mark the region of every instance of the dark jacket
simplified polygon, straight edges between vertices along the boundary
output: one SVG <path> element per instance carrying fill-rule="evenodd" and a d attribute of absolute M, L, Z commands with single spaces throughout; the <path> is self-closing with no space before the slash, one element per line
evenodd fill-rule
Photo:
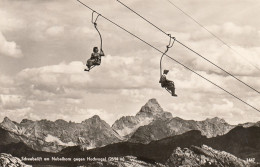
<path fill-rule="evenodd" d="M 91 58 L 90 59 L 95 61 L 94 64 L 99 64 L 97 65 L 101 64 L 101 56 L 104 56 L 104 54 L 102 50 L 100 53 L 93 53 L 91 54 Z"/>

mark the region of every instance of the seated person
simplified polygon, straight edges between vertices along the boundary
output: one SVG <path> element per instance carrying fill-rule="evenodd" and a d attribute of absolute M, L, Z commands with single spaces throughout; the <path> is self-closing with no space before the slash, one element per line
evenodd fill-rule
<path fill-rule="evenodd" d="M 91 54 L 91 58 L 87 60 L 87 64 L 85 65 L 89 68 L 84 70 L 87 71 L 89 71 L 90 70 L 92 66 L 100 65 L 101 63 L 101 56 L 105 56 L 103 51 L 102 48 L 100 53 L 97 52 L 99 52 L 98 47 L 94 47 L 93 49 L 93 53 Z"/>
<path fill-rule="evenodd" d="M 164 70 L 163 75 L 162 74 L 159 82 L 160 84 L 161 82 L 161 86 L 166 88 L 167 89 L 171 91 L 172 95 L 173 96 L 177 96 L 175 93 L 175 86 L 173 81 L 167 79 L 166 76 L 168 74 L 169 70 Z"/>

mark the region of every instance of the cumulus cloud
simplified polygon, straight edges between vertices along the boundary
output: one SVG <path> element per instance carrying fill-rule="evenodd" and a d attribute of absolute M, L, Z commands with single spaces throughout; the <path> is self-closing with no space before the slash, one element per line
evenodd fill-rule
<path fill-rule="evenodd" d="M 221 68 L 232 74 L 240 76 L 243 75 L 247 76 L 249 75 L 256 76 L 259 74 L 259 70 L 255 67 L 260 67 L 260 57 L 258 56 L 259 50 L 258 48 L 249 48 L 246 50 L 240 47 L 234 47 L 235 51 L 236 49 L 238 53 L 241 53 L 239 55 L 234 52 L 231 50 L 223 47 L 219 48 L 215 47 L 211 47 L 209 46 L 207 53 L 203 54 L 202 55 Z M 194 67 L 195 69 L 207 72 L 213 72 L 218 73 L 224 75 L 229 75 L 217 67 L 199 57 L 197 57 L 197 58 L 193 60 Z"/>
<path fill-rule="evenodd" d="M 44 118 L 53 120 L 61 118 L 67 120 L 82 121 L 82 114 L 86 118 L 97 114 L 103 119 L 111 123 L 117 118 L 113 116 L 113 106 L 111 106 L 109 111 L 99 107 L 100 103 L 117 98 L 120 98 L 119 102 L 106 103 L 110 105 L 116 103 L 128 105 L 134 103 L 144 103 L 148 97 L 155 97 L 164 99 L 169 102 L 171 96 L 164 89 L 160 88 L 158 81 L 158 69 L 154 69 L 150 71 L 143 71 L 138 67 L 132 70 L 132 65 L 136 65 L 141 66 L 142 62 L 138 57 L 120 57 L 107 55 L 102 61 L 102 65 L 94 69 L 90 72 L 83 72 L 84 66 L 82 62 L 75 61 L 68 63 L 63 62 L 56 65 L 52 65 L 35 68 L 27 68 L 18 73 L 14 81 L 7 81 L 15 85 L 11 87 L 18 87 L 13 91 L 20 94 L 16 96 L 2 95 L 1 104 L 3 109 L 13 111 L 22 108 L 30 108 L 34 111 L 27 117 L 34 118 Z M 175 115 L 183 116 L 183 118 L 202 118 L 201 115 L 210 116 L 217 115 L 221 115 L 225 118 L 230 118 L 230 114 L 227 115 L 219 111 L 229 111 L 229 113 L 243 113 L 238 108 L 236 100 L 230 101 L 226 100 L 222 101 L 218 96 L 225 97 L 225 93 L 206 81 L 201 80 L 201 78 L 190 72 L 181 68 L 172 67 L 168 77 L 174 81 L 176 86 L 176 91 L 181 100 L 167 108 L 168 111 L 173 111 Z M 237 90 L 234 83 L 230 77 L 198 71 L 203 75 L 232 92 Z M 247 97 L 251 92 L 243 92 L 242 97 Z M 116 108 L 116 112 L 122 114 L 120 110 Z M 194 111 L 193 115 L 186 111 Z M 113 63 L 116 58 L 117 62 Z"/>
<path fill-rule="evenodd" d="M 44 90 L 56 93 L 59 91 L 61 91 L 62 87 L 73 88 L 81 88 L 89 82 L 91 81 L 91 78 L 83 72 L 84 67 L 83 66 L 82 62 L 72 62 L 68 64 L 62 63 L 61 63 L 57 65 L 48 66 L 44 66 L 39 68 L 33 68 L 29 69 L 29 68 L 22 70 L 18 75 L 18 79 L 17 77 L 18 82 L 19 82 L 25 85 L 31 85 L 33 89 L 37 89 Z"/>
<path fill-rule="evenodd" d="M 17 58 L 19 58 L 23 56 L 22 52 L 19 46 L 13 41 L 8 41 L 2 33 L 0 31 L 0 54 L 6 56 Z"/>
<path fill-rule="evenodd" d="M 79 122 L 96 114 L 110 123 L 121 115 L 134 115 L 148 99 L 154 97 L 158 99 L 163 107 L 177 116 L 189 119 L 202 119 L 202 117 L 221 116 L 232 121 L 232 117 L 240 122 L 243 115 L 247 115 L 249 120 L 255 120 L 260 117 L 253 111 L 231 97 L 221 90 L 167 58 L 163 59 L 163 67 L 170 70 L 168 77 L 175 82 L 178 98 L 173 98 L 159 85 L 159 63 L 161 54 L 99 17 L 98 23 L 103 39 L 103 49 L 107 55 L 103 57 L 101 66 L 95 68 L 89 73 L 83 71 L 85 62 L 80 62 L 80 59 L 86 61 L 86 53 L 90 56 L 94 44 L 99 45 L 99 37 L 91 22 L 91 12 L 87 12 L 81 5 L 71 1 L 67 1 L 63 3 L 56 1 L 33 2 L 3 1 L 6 9 L 0 11 L 0 29 L 3 33 L 0 42 L 9 44 L 5 48 L 1 44 L 0 49 L 5 50 L 5 55 L 18 55 L 20 48 L 14 41 L 18 41 L 26 54 L 27 60 L 19 62 L 16 66 L 14 61 L 10 67 L 1 67 L 11 75 L 7 77 L 0 76 L 1 110 L 0 118 L 5 116 L 34 119 L 58 119 L 73 120 Z M 254 87 L 259 88 L 259 72 L 230 50 L 217 41 L 209 34 L 202 29 L 198 29 L 195 24 L 189 24 L 179 12 L 174 10 L 166 4 L 155 0 L 148 4 L 154 12 L 147 12 L 147 3 L 139 1 L 130 1 L 125 3 L 131 5 L 143 15 L 164 30 L 170 33 L 178 39 L 222 67 L 233 73 Z M 251 24 L 246 25 L 243 16 L 241 21 L 236 20 L 236 24 L 230 21 L 226 16 L 218 15 L 213 19 L 209 12 L 220 12 L 216 4 L 202 10 L 195 11 L 194 5 L 201 6 L 200 2 L 190 4 L 187 0 L 185 7 L 204 20 L 207 28 L 222 38 L 250 61 L 259 65 L 259 35 L 256 22 L 253 18 Z M 111 3 L 101 0 L 88 3 L 103 14 L 160 49 L 164 50 L 170 39 L 159 31 L 120 6 L 115 2 Z M 242 86 L 219 70 L 202 60 L 176 42 L 173 47 L 168 53 L 174 58 L 233 93 L 244 99 L 250 99 L 250 103 L 257 106 L 258 100 L 253 92 Z M 220 5 L 226 9 L 232 6 L 232 10 L 237 10 L 237 6 L 233 9 L 233 3 L 224 1 L 228 5 Z M 118 9 L 111 12 L 111 6 Z M 212 2 L 202 3 L 206 6 Z M 246 112 L 254 113 L 249 116 Z M 249 21 L 254 17 L 248 17 Z M 239 3 L 238 6 L 245 6 Z"/>
<path fill-rule="evenodd" d="M 85 36 L 85 34 L 89 35 L 93 35 L 97 33 L 95 29 L 93 28 L 92 28 L 85 26 L 81 26 L 79 27 L 75 27 L 72 31 L 73 35 L 77 35 L 82 36 L 84 34 Z"/>
<path fill-rule="evenodd" d="M 216 25 L 208 26 L 207 28 L 213 31 L 214 33 L 224 35 L 222 36 L 231 37 L 237 37 L 242 35 L 247 36 L 251 36 L 251 37 L 255 35 L 259 35 L 258 32 L 258 30 L 254 27 L 247 25 L 240 26 L 235 24 L 231 22 L 227 22 L 222 25 Z"/>
<path fill-rule="evenodd" d="M 21 87 L 25 87 L 29 88 L 33 90 L 38 90 L 56 94 L 61 93 L 62 94 L 68 93 L 72 91 L 82 90 L 88 88 L 89 91 L 93 91 L 115 89 L 133 89 L 154 88 L 154 85 L 157 85 L 158 78 L 156 78 L 156 84 L 149 84 L 153 82 L 153 75 L 148 72 L 142 70 L 141 67 L 143 62 L 137 57 L 123 57 L 106 55 L 102 60 L 102 64 L 100 66 L 96 67 L 90 72 L 84 72 L 84 67 L 83 63 L 78 61 L 74 61 L 69 63 L 61 63 L 57 65 L 53 65 L 36 68 L 29 68 L 25 69 L 18 73 L 16 80 L 16 82 L 20 84 Z M 150 80 L 144 77 L 150 77 Z M 133 68 L 134 65 L 137 68 Z"/>
<path fill-rule="evenodd" d="M 209 35 L 206 35 L 207 37 L 206 39 L 202 39 L 194 41 L 192 39 L 187 41 L 186 44 L 201 55 L 223 69 L 235 75 L 252 75 L 254 76 L 259 75 L 260 62 L 259 51 L 259 46 L 245 46 L 242 43 L 233 45 L 233 44 L 228 45 L 233 48 L 232 49 L 228 47 L 221 43 L 217 44 L 213 37 Z M 212 72 L 227 75 L 227 74 L 212 64 L 208 62 L 199 56 L 189 51 L 177 49 L 176 54 L 179 55 L 183 55 L 184 60 L 181 61 L 187 62 L 189 66 L 197 70 L 199 70 L 212 73 Z M 178 49 L 182 47 L 177 44 Z M 205 45 L 208 47 L 201 47 Z M 234 41 L 240 41 L 238 39 Z M 201 34 L 206 34 L 204 32 Z M 255 36 L 257 35 L 252 35 Z"/>
<path fill-rule="evenodd" d="M 6 11 L 6 9 L 0 11 L 0 30 L 3 31 L 9 31 L 18 30 L 23 28 L 26 27 L 25 22 L 23 20 L 16 17 L 12 14 L 11 13 Z"/>
<path fill-rule="evenodd" d="M 235 99 L 227 96 L 222 99 L 220 95 L 215 95 L 210 96 L 205 94 L 197 93 L 192 92 L 192 97 L 182 97 L 182 100 L 175 103 L 170 104 L 166 104 L 166 109 L 172 113 L 174 117 L 175 116 L 182 117 L 180 118 L 191 120 L 203 120 L 207 118 L 212 118 L 217 116 L 217 117 L 225 119 L 228 123 L 233 124 L 243 123 L 251 121 L 255 121 L 259 120 L 260 114 L 255 110 L 244 105 Z M 253 101 L 248 102 L 258 107 Z"/>
<path fill-rule="evenodd" d="M 49 28 L 46 30 L 46 33 L 51 36 L 58 36 L 64 33 L 64 27 L 62 26 L 53 26 Z"/>
<path fill-rule="evenodd" d="M 14 82 L 12 77 L 5 75 L 1 74 L 0 77 L 0 84 L 1 88 L 5 87 L 12 86 Z"/>
<path fill-rule="evenodd" d="M 31 114 L 33 113 L 33 110 L 29 107 L 27 107 L 25 108 L 10 110 L 5 110 L 1 109 L 2 111 L 0 113 L 0 118 L 8 117 L 12 120 L 18 122 L 19 122 L 24 118 L 31 118 L 29 119 L 33 118 L 33 120 L 35 120 L 34 118 L 37 118 L 35 117 L 30 117 L 35 114 Z M 38 117 L 39 119 L 39 114 Z"/>
<path fill-rule="evenodd" d="M 25 108 L 26 104 L 25 106 L 26 101 L 25 100 L 22 96 L 18 95 L 6 95 L 2 94 L 1 96 L 0 94 L 0 103 L 3 108 L 4 109 L 11 110 L 9 109 L 14 109 Z"/>
<path fill-rule="evenodd" d="M 12 14 L 9 12 L 5 10 L 0 10 L 0 55 L 8 56 L 10 57 L 19 58 L 23 56 L 22 51 L 19 45 L 14 41 L 12 41 L 8 40 L 6 35 L 3 35 L 7 32 L 12 32 L 17 31 L 22 29 L 26 26 L 23 20 L 16 17 Z"/>

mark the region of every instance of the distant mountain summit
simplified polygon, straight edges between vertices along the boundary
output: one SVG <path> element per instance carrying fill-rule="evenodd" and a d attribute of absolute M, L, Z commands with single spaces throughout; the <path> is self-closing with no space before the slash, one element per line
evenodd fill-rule
<path fill-rule="evenodd" d="M 172 118 L 172 114 L 168 112 L 164 112 L 160 105 L 159 104 L 156 99 L 150 99 L 141 109 L 135 116 L 124 116 L 117 120 L 115 122 L 112 126 L 112 127 L 116 132 L 122 136 L 126 136 L 134 132 L 141 126 L 147 125 L 159 118 L 162 119 L 167 119 Z"/>
<path fill-rule="evenodd" d="M 223 135 L 225 134 L 235 127 L 226 123 L 224 119 L 221 119 L 217 117 L 211 119 L 207 119 L 203 121 L 186 120 L 176 117 L 173 118 L 172 113 L 164 111 L 156 99 L 150 99 L 141 109 L 135 116 L 126 116 L 122 117 L 115 122 L 112 127 L 116 132 L 122 136 L 124 136 L 127 141 L 138 143 L 148 143 L 152 141 L 161 139 L 167 137 L 181 134 L 191 130 L 201 130 L 202 134 L 208 137 L 214 137 L 218 135 Z"/>
<path fill-rule="evenodd" d="M 144 113 L 147 114 L 151 113 L 152 115 L 156 114 L 155 115 L 159 113 L 162 113 L 163 111 L 163 110 L 160 105 L 156 99 L 151 99 L 143 106 L 142 107 L 138 114 Z"/>

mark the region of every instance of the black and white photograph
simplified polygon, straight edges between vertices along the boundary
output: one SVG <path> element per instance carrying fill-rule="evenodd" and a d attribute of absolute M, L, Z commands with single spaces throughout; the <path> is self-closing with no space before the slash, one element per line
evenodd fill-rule
<path fill-rule="evenodd" d="M 260 167 L 260 21 L 260 1 L 256 0 L 52 0 L 0 0 L 0 167 L 183 167 Z"/>

